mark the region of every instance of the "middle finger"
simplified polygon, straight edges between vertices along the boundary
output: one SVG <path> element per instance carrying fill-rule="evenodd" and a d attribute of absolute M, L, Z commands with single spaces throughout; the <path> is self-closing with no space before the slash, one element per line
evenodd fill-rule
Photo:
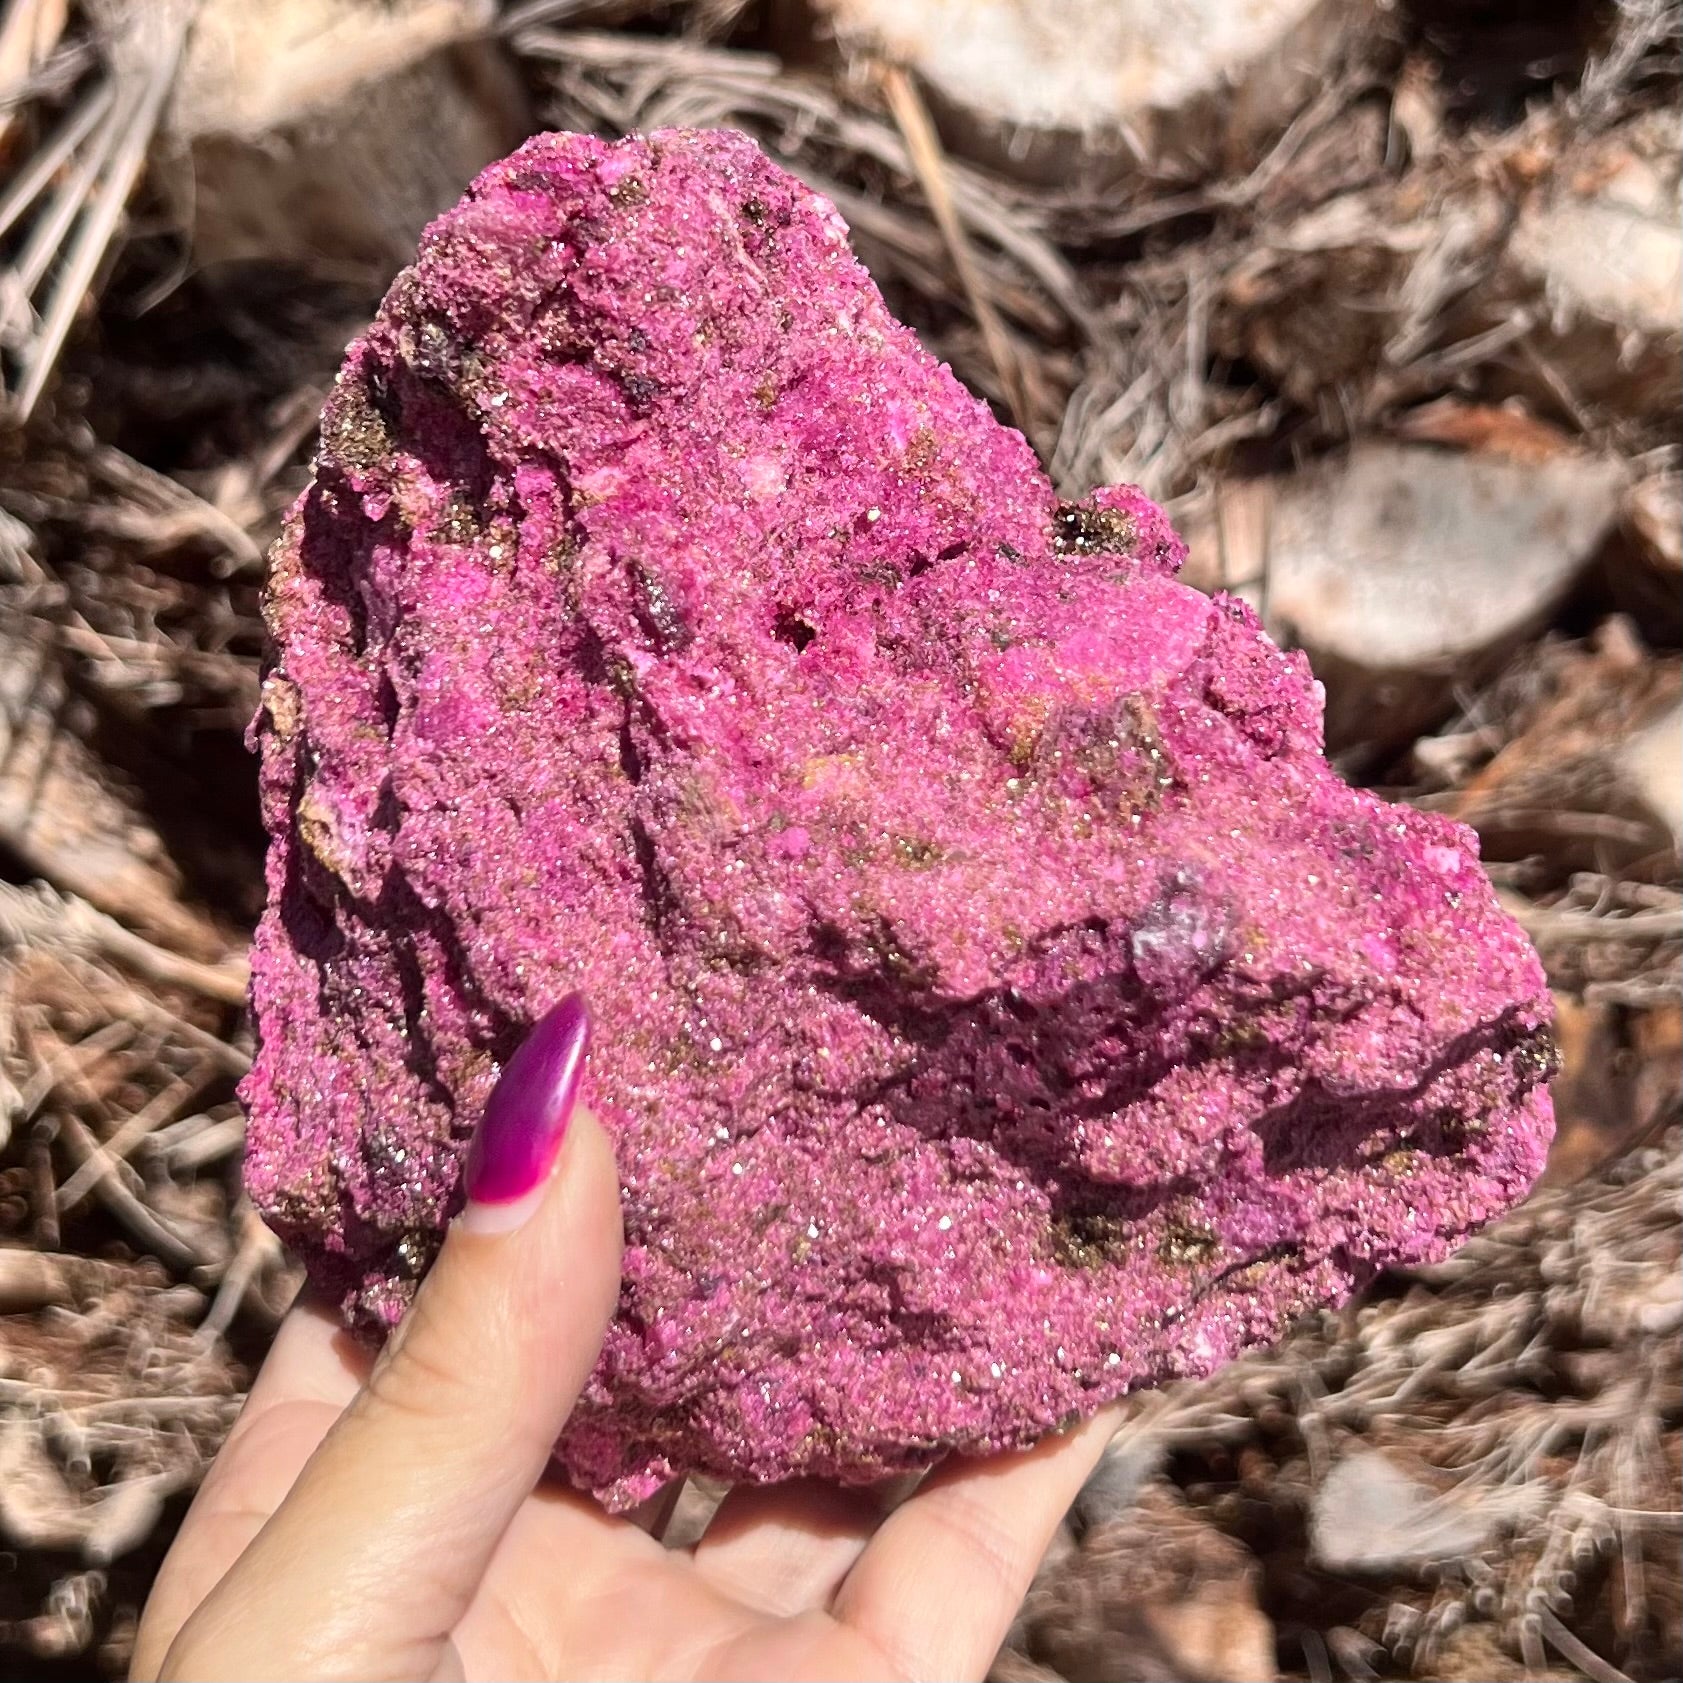
<path fill-rule="evenodd" d="M 727 1495 L 695 1550 L 696 1569 L 725 1594 L 769 1615 L 786 1616 L 813 1609 L 825 1609 L 883 1519 L 887 1491 L 847 1489 L 804 1478 L 770 1486 L 739 1486 Z"/>

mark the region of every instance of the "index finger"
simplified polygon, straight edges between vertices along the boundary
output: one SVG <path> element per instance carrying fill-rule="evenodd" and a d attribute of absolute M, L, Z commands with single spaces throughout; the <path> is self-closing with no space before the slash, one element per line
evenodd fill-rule
<path fill-rule="evenodd" d="M 508 1165 L 504 1152 L 476 1182 L 470 1166 L 467 1202 L 400 1324 L 363 1385 L 301 1468 L 284 1499 L 177 1637 L 163 1664 L 177 1676 L 430 1676 L 448 1657 L 455 1627 L 479 1593 L 481 1577 L 510 1522 L 542 1476 L 571 1408 L 590 1373 L 618 1299 L 621 1235 L 617 1171 L 606 1134 L 582 1109 L 549 1133 L 550 1149 L 529 1151 L 530 1122 L 548 1088 L 519 1086 L 520 1106 L 488 1107 L 539 1181 L 509 1198 L 479 1196 Z M 574 1079 L 554 1109 L 571 1113 Z"/>

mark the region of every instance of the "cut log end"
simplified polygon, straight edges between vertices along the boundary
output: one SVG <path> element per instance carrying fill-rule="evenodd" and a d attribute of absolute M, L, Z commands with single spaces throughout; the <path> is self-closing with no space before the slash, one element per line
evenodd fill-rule
<path fill-rule="evenodd" d="M 1617 514 L 1625 470 L 1618 464 L 1565 446 L 1544 462 L 1410 444 L 1370 443 L 1289 476 L 1231 483 L 1187 519 L 1190 580 L 1204 588 L 1231 590 L 1257 606 L 1275 637 L 1304 649 L 1328 691 L 1327 733 L 1334 749 L 1368 741 L 1382 719 L 1386 746 L 1397 746 L 1449 710 L 1458 684 L 1486 677 L 1556 607 L 1593 559 Z"/>
<path fill-rule="evenodd" d="M 411 257 L 423 226 L 455 200 L 480 169 L 509 150 L 530 130 L 524 95 L 500 48 L 479 38 L 492 12 L 487 0 L 207 0 L 198 18 L 171 110 L 170 135 L 191 160 L 191 221 L 196 255 L 206 264 L 252 259 L 294 261 L 341 275 L 365 274 L 379 284 Z"/>
<path fill-rule="evenodd" d="M 952 148 L 1022 178 L 1088 185 L 1144 163 L 1157 175 L 1194 175 L 1237 164 L 1260 140 L 1284 127 L 1358 32 L 1372 24 L 1371 7 L 1326 0 L 1254 0 L 1240 7 L 1223 0 L 1183 0 L 1169 7 L 1138 0 L 811 0 L 808 28 L 833 37 L 844 59 L 887 59 L 913 72 L 927 90 Z"/>

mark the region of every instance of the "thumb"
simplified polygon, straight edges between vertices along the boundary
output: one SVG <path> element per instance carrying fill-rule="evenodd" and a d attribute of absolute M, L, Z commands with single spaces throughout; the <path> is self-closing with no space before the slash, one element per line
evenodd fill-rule
<path fill-rule="evenodd" d="M 164 1676 L 313 1677 L 431 1676 L 447 1662 L 447 1646 L 506 1527 L 545 1469 L 551 1450 L 594 1363 L 617 1300 L 622 1237 L 614 1159 L 606 1137 L 589 1113 L 575 1107 L 584 1067 L 589 1019 L 581 996 L 571 995 L 539 1023 L 498 1080 L 465 1170 L 468 1201 L 406 1315 L 362 1389 L 304 1467 L 286 1500 L 181 1633 L 164 1667 Z"/>

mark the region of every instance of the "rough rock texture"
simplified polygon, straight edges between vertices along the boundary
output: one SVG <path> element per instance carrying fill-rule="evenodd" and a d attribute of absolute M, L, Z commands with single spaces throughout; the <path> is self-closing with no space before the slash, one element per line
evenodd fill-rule
<path fill-rule="evenodd" d="M 455 1204 L 466 1138 L 521 1027 L 573 986 L 588 992 L 598 1025 L 587 1096 L 617 1137 L 629 1231 L 622 1310 L 559 1457 L 573 1479 L 623 1506 L 677 1471 L 870 1479 L 962 1447 L 1017 1445 L 1131 1387 L 1208 1370 L 1394 1261 L 1438 1256 L 1530 1185 L 1548 1137 L 1546 994 L 1533 952 L 1495 905 L 1466 829 L 1344 788 L 1320 755 L 1320 694 L 1301 658 L 1274 649 L 1247 608 L 1176 583 L 1181 547 L 1155 508 L 1127 489 L 1060 509 L 1027 448 L 888 317 L 832 210 L 736 135 L 667 133 L 621 144 L 543 136 L 491 170 L 430 233 L 344 369 L 327 410 L 319 469 L 278 546 L 269 612 L 280 655 L 259 720 L 272 895 L 254 959 L 261 1051 L 249 1083 L 251 1192 L 356 1322 L 390 1324 Z"/>

